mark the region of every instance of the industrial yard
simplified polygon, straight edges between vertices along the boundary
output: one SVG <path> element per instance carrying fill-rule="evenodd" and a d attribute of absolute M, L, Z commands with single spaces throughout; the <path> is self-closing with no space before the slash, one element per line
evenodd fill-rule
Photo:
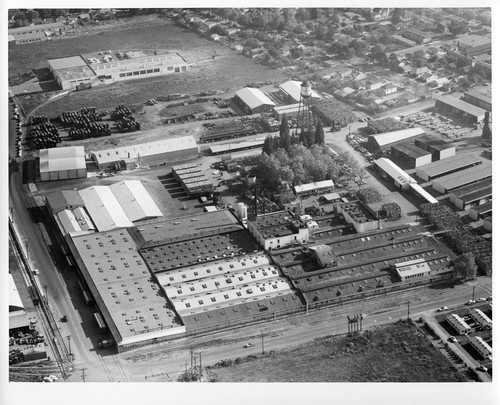
<path fill-rule="evenodd" d="M 419 26 L 421 31 L 390 22 L 397 9 L 355 9 L 355 13 L 327 11 L 329 18 L 366 28 L 362 15 L 372 15 L 374 31 L 397 25 L 406 36 L 393 39 L 394 51 L 345 58 L 336 46 L 326 52 L 322 39 L 288 38 L 286 31 L 270 30 L 277 49 L 288 49 L 280 57 L 241 19 L 219 11 L 175 9 L 129 18 L 130 10 L 64 16 L 44 31 L 12 27 L 9 53 L 9 121 L 9 226 L 12 251 L 9 266 L 11 281 L 10 380 L 46 382 L 143 382 L 166 381 L 242 382 L 492 382 L 492 224 L 491 77 L 481 70 L 481 84 L 470 86 L 429 61 L 425 69 L 415 67 L 422 62 L 399 51 L 408 45 L 417 56 L 428 47 L 429 58 L 465 58 L 491 51 L 491 34 L 481 22 L 470 35 L 482 35 L 479 43 L 426 27 L 426 20 L 409 11 L 408 24 Z M 39 76 L 20 83 L 15 73 L 30 67 Z M 110 17 L 109 22 L 96 23 L 97 15 Z M 235 10 L 250 18 L 255 10 Z M 422 32 L 434 32 L 432 42 Z M 40 48 L 35 61 L 31 51 Z"/>

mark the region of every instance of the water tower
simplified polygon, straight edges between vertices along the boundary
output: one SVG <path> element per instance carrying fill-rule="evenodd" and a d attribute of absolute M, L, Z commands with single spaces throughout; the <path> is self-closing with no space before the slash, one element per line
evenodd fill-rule
<path fill-rule="evenodd" d="M 312 90 L 311 83 L 306 80 L 301 85 L 298 114 L 297 119 L 297 126 L 296 133 L 302 133 L 308 131 L 314 124 L 312 113 L 310 109 L 312 105 Z"/>

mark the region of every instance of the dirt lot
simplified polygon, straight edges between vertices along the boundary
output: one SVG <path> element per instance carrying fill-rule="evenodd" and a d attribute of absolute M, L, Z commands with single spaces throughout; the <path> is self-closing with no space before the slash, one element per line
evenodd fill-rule
<path fill-rule="evenodd" d="M 228 382 L 456 382 L 465 381 L 464 377 L 455 370 L 444 356 L 433 347 L 416 326 L 400 323 L 371 329 L 360 334 L 320 338 L 311 343 L 272 354 L 267 354 L 254 359 L 250 358 L 235 360 L 235 364 L 224 367 L 210 368 L 209 376 L 213 381 Z"/>

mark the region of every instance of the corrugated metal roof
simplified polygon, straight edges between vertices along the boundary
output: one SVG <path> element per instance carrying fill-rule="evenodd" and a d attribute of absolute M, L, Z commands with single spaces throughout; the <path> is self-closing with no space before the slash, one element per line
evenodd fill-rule
<path fill-rule="evenodd" d="M 86 169 L 84 146 L 77 146 L 75 147 L 66 147 L 45 149 L 41 149 L 39 153 L 40 165 L 40 173 L 55 171 Z"/>
<path fill-rule="evenodd" d="M 52 213 L 55 214 L 67 207 L 84 206 L 84 202 L 78 192 L 74 190 L 59 190 L 46 195 L 46 199 L 52 210 Z"/>
<path fill-rule="evenodd" d="M 327 187 L 334 187 L 334 184 L 332 180 L 326 180 L 324 181 L 316 182 L 304 184 L 302 185 L 294 186 L 294 189 L 296 193 L 300 193 L 310 191 Z"/>
<path fill-rule="evenodd" d="M 297 102 L 301 101 L 300 100 L 300 98 L 301 86 L 302 82 L 290 80 L 280 85 L 279 87 L 290 96 Z M 320 98 L 320 97 L 313 89 L 312 93 L 312 97 L 315 98 Z"/>
<path fill-rule="evenodd" d="M 476 180 L 481 180 L 492 176 L 492 168 L 490 164 L 483 164 L 470 168 L 463 170 L 444 176 L 432 181 L 433 185 L 438 183 L 443 188 L 448 191 L 452 190 L 466 184 L 474 182 Z"/>
<path fill-rule="evenodd" d="M 414 128 L 410 128 L 402 130 L 387 132 L 369 136 L 381 147 L 393 143 L 407 139 L 413 137 L 421 135 L 425 135 L 425 131 L 419 127 Z"/>
<path fill-rule="evenodd" d="M 374 162 L 378 167 L 382 170 L 394 180 L 397 181 L 401 185 L 416 183 L 414 179 L 398 166 L 390 160 L 386 158 L 380 158 Z"/>
<path fill-rule="evenodd" d="M 79 224 L 73 212 L 69 210 L 66 209 L 61 211 L 56 215 L 66 233 L 74 232 L 78 232 L 82 231 L 82 229 Z"/>
<path fill-rule="evenodd" d="M 275 106 L 275 103 L 266 96 L 261 90 L 248 87 L 239 90 L 234 93 L 246 104 L 246 105 L 252 109 L 256 108 L 262 105 L 268 105 Z"/>
<path fill-rule="evenodd" d="M 450 106 L 460 110 L 469 114 L 475 117 L 480 117 L 484 115 L 486 111 L 483 109 L 456 98 L 452 96 L 444 96 L 436 98 L 436 100 L 440 101 Z"/>
<path fill-rule="evenodd" d="M 85 206 L 91 217 L 99 232 L 101 232 L 121 227 L 130 227 L 135 226 L 128 218 L 121 206 L 109 187 L 103 186 L 93 186 L 79 191 L 80 195 L 85 203 Z"/>
<path fill-rule="evenodd" d="M 426 174 L 430 177 L 433 177 L 446 172 L 457 169 L 474 164 L 478 164 L 482 162 L 480 158 L 473 154 L 461 154 L 451 157 L 447 158 L 431 163 L 424 165 L 419 167 L 418 170 Z"/>
<path fill-rule="evenodd" d="M 103 164 L 132 158 L 143 157 L 191 149 L 195 148 L 199 149 L 193 136 L 185 136 L 176 138 L 164 139 L 141 144 L 132 145 L 109 149 L 107 149 L 91 152 L 98 164 Z"/>
<path fill-rule="evenodd" d="M 129 219 L 133 222 L 152 217 L 157 217 L 164 216 L 143 185 L 140 180 L 131 180 L 129 181 L 121 181 L 110 186 L 110 188 Z"/>

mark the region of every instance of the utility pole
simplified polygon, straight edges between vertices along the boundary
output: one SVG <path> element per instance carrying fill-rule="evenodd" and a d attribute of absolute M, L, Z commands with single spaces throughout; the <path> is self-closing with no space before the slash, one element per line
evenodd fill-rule
<path fill-rule="evenodd" d="M 202 371 L 202 354 L 200 351 L 199 356 L 200 356 L 199 361 L 199 378 L 201 381 Z"/>
<path fill-rule="evenodd" d="M 86 368 L 82 368 L 80 369 L 82 373 L 81 377 L 83 382 L 86 382 L 85 377 L 85 372 Z"/>
<path fill-rule="evenodd" d="M 266 353 L 265 352 L 264 347 L 264 334 L 262 330 L 261 334 L 262 348 L 262 354 Z"/>
<path fill-rule="evenodd" d="M 71 362 L 72 357 L 71 346 L 71 335 L 67 335 L 66 337 L 68 341 L 69 349 L 69 359 Z"/>
<path fill-rule="evenodd" d="M 411 319 L 410 318 L 410 302 L 409 300 L 407 304 L 408 304 L 407 320 Z"/>
<path fill-rule="evenodd" d="M 475 286 L 473 286 L 472 299 L 474 302 L 475 294 Z"/>
<path fill-rule="evenodd" d="M 46 285 L 43 287 L 45 291 L 45 299 L 47 306 L 48 304 L 48 286 Z"/>

